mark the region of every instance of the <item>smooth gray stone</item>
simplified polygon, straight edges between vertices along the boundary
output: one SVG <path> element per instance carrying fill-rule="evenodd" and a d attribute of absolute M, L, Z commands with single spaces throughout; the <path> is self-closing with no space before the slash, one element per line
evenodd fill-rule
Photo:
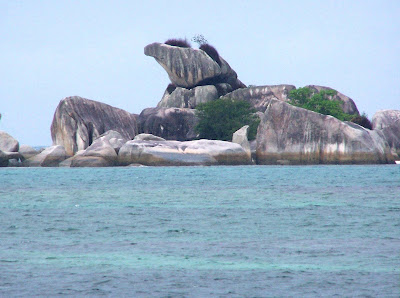
<path fill-rule="evenodd" d="M 331 116 L 327 116 L 294 106 L 279 100 L 271 99 L 258 128 L 257 139 L 257 164 L 277 164 L 281 161 L 292 164 L 371 164 L 394 163 L 393 157 L 390 153 L 389 147 L 381 132 L 369 130 L 350 122 L 343 122 Z"/>
<path fill-rule="evenodd" d="M 73 96 L 61 100 L 55 112 L 51 128 L 51 133 L 53 144 L 64 146 L 67 153 L 70 156 L 74 155 L 77 151 L 85 149 L 92 144 L 95 139 L 109 130 L 113 130 L 118 132 L 126 139 L 132 139 L 138 132 L 136 119 L 137 115 L 132 114 L 121 109 L 116 108 L 106 104 L 83 98 L 77 96 Z"/>

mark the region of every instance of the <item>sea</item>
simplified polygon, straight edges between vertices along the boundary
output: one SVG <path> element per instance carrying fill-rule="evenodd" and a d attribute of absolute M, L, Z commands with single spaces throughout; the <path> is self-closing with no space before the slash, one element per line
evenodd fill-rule
<path fill-rule="evenodd" d="M 125 167 L 103 168 L 0 168 L 0 297 L 108 296 L 115 297 L 400 297 L 400 165 L 340 166 L 223 166 L 201 167 Z"/>

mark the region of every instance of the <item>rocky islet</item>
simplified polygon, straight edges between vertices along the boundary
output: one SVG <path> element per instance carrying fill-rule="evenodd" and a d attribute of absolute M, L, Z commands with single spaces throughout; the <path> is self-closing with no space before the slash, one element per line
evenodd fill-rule
<path fill-rule="evenodd" d="M 125 166 L 130 165 L 165 166 L 266 164 L 369 164 L 392 163 L 400 157 L 400 111 L 392 110 L 378 111 L 372 118 L 373 130 L 366 129 L 354 123 L 341 121 L 333 117 L 320 114 L 290 105 L 288 94 L 297 87 L 290 85 L 245 86 L 238 78 L 237 74 L 221 56 L 217 62 L 201 49 L 183 48 L 154 42 L 144 48 L 145 55 L 152 57 L 165 69 L 171 81 L 157 107 L 145 109 L 138 115 L 95 101 L 77 96 L 69 97 L 61 100 L 55 112 L 51 128 L 53 145 L 40 152 L 26 145 L 20 146 L 18 141 L 5 132 L 0 132 L 0 166 L 52 167 L 56 166 L 81 167 Z M 261 120 L 258 128 L 256 140 L 248 142 L 248 127 L 241 128 L 233 136 L 233 142 L 210 140 L 198 140 L 194 128 L 197 122 L 195 109 L 198 104 L 215 100 L 222 97 L 248 101 L 257 110 Z M 352 99 L 338 91 L 330 100 L 340 100 L 344 113 L 359 114 L 357 107 Z M 309 84 L 308 89 L 315 93 L 332 88 Z"/>

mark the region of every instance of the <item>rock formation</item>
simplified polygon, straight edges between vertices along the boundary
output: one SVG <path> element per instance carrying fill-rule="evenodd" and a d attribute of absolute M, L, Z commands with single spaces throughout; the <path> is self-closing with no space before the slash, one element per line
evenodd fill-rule
<path fill-rule="evenodd" d="M 83 167 L 100 167 L 117 166 L 117 155 L 120 149 L 128 140 L 128 139 L 124 137 L 118 132 L 111 130 L 105 133 L 95 140 L 89 147 L 82 151 L 80 151 L 74 156 L 63 162 L 60 166 Z"/>
<path fill-rule="evenodd" d="M 38 154 L 32 157 L 27 159 L 23 162 L 23 166 L 32 167 L 58 167 L 60 163 L 66 159 L 67 158 L 67 154 L 63 146 L 59 145 L 55 145 L 47 148 L 45 150 Z"/>
<path fill-rule="evenodd" d="M 154 43 L 145 47 L 144 51 L 147 56 L 154 57 L 157 62 L 166 70 L 172 83 L 167 88 L 162 98 L 157 107 L 163 107 L 168 108 L 172 107 L 185 108 L 194 108 L 200 103 L 204 103 L 218 98 L 233 90 L 246 87 L 241 81 L 237 79 L 237 74 L 223 58 L 219 56 L 219 61 L 216 61 L 203 50 L 190 48 L 184 48 L 158 43 Z"/>
<path fill-rule="evenodd" d="M 10 161 L 15 160 L 17 163 L 21 156 L 19 152 L 5 152 L 1 150 L 0 151 L 0 167 L 6 167 L 10 165 Z"/>
<path fill-rule="evenodd" d="M 382 134 L 376 131 L 371 131 L 360 126 L 349 122 L 343 122 L 331 116 L 324 115 L 290 105 L 282 101 L 272 99 L 269 104 L 258 128 L 257 141 L 257 164 L 277 164 L 281 163 L 300 164 L 340 164 L 389 163 L 393 162 L 393 158 L 388 149 L 387 144 Z"/>
<path fill-rule="evenodd" d="M 120 109 L 98 102 L 76 96 L 61 100 L 55 112 L 51 128 L 51 134 L 54 145 L 63 145 L 68 155 L 72 155 L 79 150 L 86 149 L 95 139 L 108 130 L 113 130 L 117 131 L 123 136 L 128 139 L 132 139 L 137 133 L 136 115 L 132 114 Z"/>
<path fill-rule="evenodd" d="M 232 139 L 232 143 L 236 143 L 242 146 L 244 150 L 245 150 L 249 157 L 251 157 L 251 149 L 249 141 L 248 142 L 249 125 L 245 125 L 234 133 Z"/>
<path fill-rule="evenodd" d="M 202 165 L 231 165 L 250 164 L 250 158 L 242 147 L 238 144 L 228 142 L 213 140 L 202 140 L 181 142 L 175 141 L 148 141 L 135 140 L 127 142 L 120 150 L 119 155 L 119 161 L 121 165 L 138 164 L 153 166 L 179 166 Z"/>
<path fill-rule="evenodd" d="M 254 86 L 238 89 L 234 91 L 227 93 L 224 97 L 229 97 L 235 99 L 247 101 L 258 111 L 264 112 L 269 103 L 270 99 L 275 99 L 280 100 L 286 102 L 290 102 L 289 96 L 289 92 L 297 88 L 292 85 L 281 84 L 283 85 L 276 85 Z M 342 102 L 342 107 L 344 112 L 350 114 L 360 114 L 353 100 L 345 95 L 339 92 L 335 96 L 331 96 L 327 99 L 333 100 L 337 100 Z M 308 85 L 307 88 L 310 88 L 313 94 L 318 93 L 322 90 L 333 90 L 332 88 L 320 86 L 312 85 Z"/>
<path fill-rule="evenodd" d="M 28 145 L 21 145 L 19 149 L 19 152 L 24 160 L 32 157 L 40 153 L 35 149 Z"/>
<path fill-rule="evenodd" d="M 163 107 L 167 108 L 171 107 L 184 108 L 195 108 L 199 104 L 208 102 L 216 99 L 220 97 L 217 87 L 213 85 L 207 85 L 203 86 L 199 86 L 189 89 L 178 87 L 167 88 L 161 100 L 156 107 Z"/>
<path fill-rule="evenodd" d="M 0 131 L 0 150 L 4 151 L 5 152 L 18 152 L 19 148 L 19 142 L 10 135 L 7 133 L 3 131 Z"/>
<path fill-rule="evenodd" d="M 287 102 L 289 100 L 288 96 L 290 91 L 296 89 L 296 87 L 292 85 L 267 85 L 263 86 L 254 86 L 246 88 L 238 89 L 227 94 L 224 96 L 234 99 L 248 101 L 257 111 L 264 112 L 268 104 L 271 99 L 275 99 Z"/>
<path fill-rule="evenodd" d="M 220 65 L 207 54 L 207 53 L 202 50 L 198 49 L 177 47 L 159 43 L 153 43 L 148 45 L 144 49 L 145 55 L 153 57 L 167 72 L 172 83 L 176 86 L 190 89 L 197 86 L 224 83 L 228 83 L 235 89 L 244 86 L 237 78 L 237 74 L 221 56 L 220 59 Z"/>
<path fill-rule="evenodd" d="M 181 141 L 194 139 L 197 135 L 194 131 L 194 127 L 197 121 L 195 110 L 191 109 L 177 108 L 147 108 L 141 112 L 138 118 L 139 128 L 141 133 L 152 134 L 156 136 L 161 137 L 167 140 L 176 140 Z"/>
<path fill-rule="evenodd" d="M 381 131 L 385 137 L 385 138 L 389 145 L 392 153 L 398 161 L 400 158 L 400 110 L 380 110 L 373 116 L 372 121 L 373 129 Z"/>

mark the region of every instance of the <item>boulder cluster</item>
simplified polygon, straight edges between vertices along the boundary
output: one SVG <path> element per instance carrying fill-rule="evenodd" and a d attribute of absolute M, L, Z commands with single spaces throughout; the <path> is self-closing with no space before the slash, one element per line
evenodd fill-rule
<path fill-rule="evenodd" d="M 290 85 L 245 86 L 238 78 L 237 74 L 222 57 L 208 54 L 200 49 L 187 48 L 158 43 L 153 43 L 144 48 L 145 55 L 152 57 L 165 69 L 171 81 L 156 107 L 145 109 L 138 115 L 95 101 L 75 96 L 62 99 L 56 109 L 51 127 L 53 146 L 39 150 L 21 144 L 6 132 L 0 131 L 0 166 L 57 167 L 96 167 L 140 165 L 147 166 L 224 165 L 265 164 L 385 164 L 400 160 L 400 111 L 394 110 L 378 111 L 373 117 L 371 130 L 358 125 L 290 105 L 289 93 L 297 87 Z M 232 135 L 232 142 L 213 140 L 199 140 L 194 128 L 198 120 L 195 111 L 196 105 L 215 100 L 222 97 L 248 101 L 260 117 L 256 140 L 248 142 L 248 125 L 240 129 Z M 350 114 L 360 114 L 352 99 L 338 91 L 330 100 L 340 101 L 344 112 Z M 308 85 L 314 94 L 331 88 L 321 86 Z"/>

